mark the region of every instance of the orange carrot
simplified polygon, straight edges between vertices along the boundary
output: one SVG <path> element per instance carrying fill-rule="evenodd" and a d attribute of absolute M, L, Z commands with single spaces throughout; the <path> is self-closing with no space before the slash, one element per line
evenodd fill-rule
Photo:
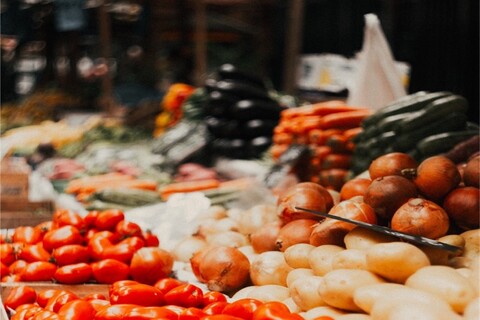
<path fill-rule="evenodd" d="M 323 159 L 328 155 L 332 153 L 332 149 L 328 146 L 322 145 L 324 146 L 316 146 L 313 148 L 313 152 L 312 156 L 319 159 Z"/>
<path fill-rule="evenodd" d="M 291 144 L 293 141 L 293 135 L 288 133 L 284 133 L 278 133 L 273 135 L 273 143 L 278 144 Z"/>
<path fill-rule="evenodd" d="M 94 186 L 98 184 L 109 183 L 113 183 L 123 181 L 136 179 L 132 176 L 114 172 L 110 173 L 93 176 L 89 176 L 83 177 L 69 181 L 65 189 L 65 193 L 69 193 L 72 194 L 80 192 L 80 190 L 86 186 Z"/>
<path fill-rule="evenodd" d="M 352 128 L 360 126 L 363 119 L 367 117 L 373 113 L 373 111 L 366 109 L 359 109 L 359 110 L 343 112 L 331 114 L 322 117 L 320 125 L 320 129 L 332 129 L 330 128 L 347 129 Z"/>
<path fill-rule="evenodd" d="M 332 153 L 325 156 L 322 163 L 322 169 L 331 169 L 335 168 L 340 169 L 349 169 L 351 164 L 352 155 L 350 154 L 344 154 Z"/>
<path fill-rule="evenodd" d="M 325 143 L 327 146 L 331 147 L 334 153 L 343 153 L 348 152 L 348 150 L 347 145 L 348 141 L 344 134 L 334 134 L 329 137 Z"/>
<path fill-rule="evenodd" d="M 273 144 L 270 149 L 270 153 L 273 159 L 277 159 L 288 149 L 289 145 L 287 144 Z"/>
<path fill-rule="evenodd" d="M 349 141 L 353 141 L 351 140 L 357 136 L 357 135 L 363 131 L 363 128 L 361 127 L 353 127 L 355 128 L 348 129 L 344 131 L 344 134 L 345 138 Z"/>
<path fill-rule="evenodd" d="M 345 101 L 337 100 L 332 100 L 306 105 L 301 106 L 294 108 L 290 108 L 282 111 L 281 117 L 285 119 L 290 119 L 296 117 L 311 116 L 315 115 L 320 116 L 336 112 L 351 111 L 352 107 L 346 105 Z"/>
<path fill-rule="evenodd" d="M 160 188 L 159 192 L 161 197 L 165 200 L 173 194 L 178 193 L 186 193 L 206 190 L 218 188 L 220 185 L 220 181 L 217 179 L 204 179 L 206 180 L 191 181 L 177 182 L 168 184 Z"/>

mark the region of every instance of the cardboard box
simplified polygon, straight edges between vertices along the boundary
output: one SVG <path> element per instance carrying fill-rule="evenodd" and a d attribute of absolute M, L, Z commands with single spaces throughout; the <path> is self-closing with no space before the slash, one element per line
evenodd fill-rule
<path fill-rule="evenodd" d="M 3 202 L 8 200 L 15 201 L 22 200 L 26 198 L 28 199 L 29 187 L 29 176 L 31 172 L 31 168 L 27 164 L 25 159 L 20 157 L 6 157 L 0 163 L 0 198 Z"/>

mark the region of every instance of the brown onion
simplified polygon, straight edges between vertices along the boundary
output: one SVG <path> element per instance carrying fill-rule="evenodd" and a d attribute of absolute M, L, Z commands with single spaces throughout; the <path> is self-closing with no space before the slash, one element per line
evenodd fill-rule
<path fill-rule="evenodd" d="M 249 279 L 250 267 L 250 263 L 247 257 L 239 249 L 231 247 L 214 247 L 205 252 L 199 264 L 199 272 L 200 276 L 206 283 L 209 290 L 218 291 L 227 293 L 240 289 Z"/>
<path fill-rule="evenodd" d="M 299 219 L 286 223 L 280 230 L 278 236 L 276 240 L 276 245 L 277 249 L 283 252 L 289 247 L 295 244 L 302 243 L 309 243 L 309 239 L 314 225 L 318 223 L 318 220 L 308 219 Z"/>
<path fill-rule="evenodd" d="M 261 227 L 250 235 L 250 241 L 253 248 L 256 253 L 261 253 L 267 251 L 273 251 L 277 250 L 276 241 L 278 237 L 279 232 L 283 224 L 279 221 L 276 222 L 271 222 Z"/>
<path fill-rule="evenodd" d="M 341 201 L 346 200 L 352 198 L 356 196 L 364 196 L 365 193 L 372 181 L 371 179 L 363 178 L 353 178 L 355 179 L 348 180 L 342 187 L 340 191 L 340 199 Z"/>
<path fill-rule="evenodd" d="M 316 183 L 310 182 L 301 182 L 288 189 L 285 194 L 279 197 L 277 204 L 277 214 L 285 223 L 297 219 L 311 219 L 320 220 L 320 217 L 314 214 L 306 212 L 296 209 L 296 207 L 300 207 L 323 212 L 326 213 L 331 209 L 334 203 L 333 198 L 326 188 Z"/>
<path fill-rule="evenodd" d="M 460 228 L 464 230 L 476 229 L 479 228 L 480 212 L 479 202 L 480 198 L 480 189 L 475 187 L 460 187 L 451 191 L 445 198 L 443 203 L 443 207 L 452 221 Z"/>
<path fill-rule="evenodd" d="M 464 168 L 463 173 L 463 179 L 464 183 L 466 186 L 470 186 L 478 188 L 480 188 L 480 156 L 475 156 L 469 160 Z"/>
<path fill-rule="evenodd" d="M 399 208 L 392 217 L 391 224 L 391 229 L 414 235 L 422 236 L 427 238 L 436 239 L 445 235 L 449 228 L 449 217 L 443 208 L 434 202 L 423 198 L 415 198 L 410 200 Z"/>
<path fill-rule="evenodd" d="M 385 223 L 389 221 L 397 209 L 409 199 L 417 196 L 417 189 L 413 182 L 404 177 L 396 175 L 392 175 L 383 177 L 374 179 L 368 188 L 364 196 L 364 202 L 372 207 L 379 218 L 385 220 Z"/>
<path fill-rule="evenodd" d="M 453 189 L 459 185 L 461 178 L 460 173 L 455 163 L 446 157 L 444 156 L 432 156 L 422 161 L 417 168 L 413 177 L 413 181 L 422 195 L 426 198 L 439 203 L 443 197 Z"/>
<path fill-rule="evenodd" d="M 344 239 L 345 235 L 350 231 L 356 227 L 353 224 L 329 218 L 328 218 L 315 226 L 310 236 L 309 243 L 314 246 L 329 245 L 345 246 Z M 345 200 L 336 205 L 330 210 L 329 214 L 338 216 L 354 220 L 376 224 L 377 222 L 377 217 L 373 208 L 364 202 L 351 199 Z"/>
<path fill-rule="evenodd" d="M 370 165 L 368 170 L 371 178 L 373 180 L 377 178 L 392 175 L 401 175 L 402 169 L 416 168 L 417 164 L 416 160 L 408 154 L 400 152 L 393 152 L 380 156 L 372 161 Z"/>

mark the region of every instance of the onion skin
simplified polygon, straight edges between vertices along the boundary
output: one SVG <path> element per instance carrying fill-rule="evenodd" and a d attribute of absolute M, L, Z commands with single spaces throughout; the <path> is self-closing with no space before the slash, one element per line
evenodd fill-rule
<path fill-rule="evenodd" d="M 427 199 L 419 198 L 413 198 L 403 205 L 396 211 L 391 220 L 391 228 L 408 234 L 426 237 L 432 239 L 437 239 L 447 234 L 450 225 L 449 218 L 445 210 L 440 206 L 434 202 Z"/>
<path fill-rule="evenodd" d="M 469 160 L 464 168 L 463 173 L 463 181 L 465 185 L 466 186 L 470 186 L 478 188 L 480 188 L 480 156 L 475 156 Z"/>
<path fill-rule="evenodd" d="M 300 243 L 309 243 L 310 234 L 312 233 L 313 227 L 319 221 L 311 219 L 296 219 L 284 225 L 280 230 L 278 236 L 276 240 L 276 248 L 282 252 L 283 252 L 292 245 Z"/>
<path fill-rule="evenodd" d="M 368 188 L 364 196 L 364 202 L 372 207 L 375 211 L 377 217 L 387 223 L 391 218 L 398 208 L 410 199 L 415 197 L 418 195 L 418 191 L 414 183 L 408 179 L 404 177 L 396 175 L 391 175 L 389 176 L 381 177 L 374 180 L 372 182 Z"/>
<path fill-rule="evenodd" d="M 256 253 L 261 253 L 267 251 L 274 251 L 278 249 L 276 243 L 280 230 L 282 226 L 282 222 L 278 221 L 276 222 L 272 222 L 265 225 L 254 232 L 250 236 L 250 242 L 253 248 Z"/>
<path fill-rule="evenodd" d="M 310 182 L 301 182 L 288 189 L 285 194 L 279 197 L 277 204 L 277 213 L 284 223 L 297 219 L 312 219 L 317 220 L 324 219 L 314 214 L 295 209 L 295 206 L 327 213 L 333 206 L 334 202 L 333 198 L 326 188 L 316 183 Z"/>
<path fill-rule="evenodd" d="M 356 196 L 364 196 L 366 192 L 372 181 L 371 179 L 363 178 L 353 178 L 355 179 L 348 180 L 342 187 L 340 191 L 340 199 L 341 201 L 345 200 L 350 199 Z"/>
<path fill-rule="evenodd" d="M 392 175 L 402 175 L 402 170 L 407 169 L 416 168 L 418 165 L 416 160 L 409 155 L 405 153 L 399 152 L 393 152 L 378 157 L 374 160 L 371 163 L 368 170 L 371 178 L 373 180 L 377 178 Z"/>
<path fill-rule="evenodd" d="M 480 201 L 480 189 L 475 187 L 468 187 L 460 187 L 453 190 L 446 196 L 443 203 L 443 207 L 452 221 L 461 229 L 466 230 L 475 229 L 479 228 L 480 213 L 479 199 Z"/>
<path fill-rule="evenodd" d="M 458 186 L 461 180 L 461 175 L 455 163 L 444 156 L 434 156 L 423 160 L 417 168 L 413 181 L 417 187 L 419 191 L 424 197 L 437 203 L 441 203 L 441 201 L 450 191 Z"/>
<path fill-rule="evenodd" d="M 214 247 L 204 253 L 198 269 L 200 276 L 206 283 L 209 290 L 227 293 L 237 290 L 242 287 L 249 280 L 250 270 L 250 263 L 246 255 L 236 248 L 230 247 Z"/>
<path fill-rule="evenodd" d="M 315 226 L 310 236 L 309 243 L 314 246 L 329 245 L 345 246 L 344 238 L 347 233 L 356 227 L 355 225 L 345 222 L 329 218 L 328 218 Z M 376 224 L 377 222 L 377 217 L 373 208 L 364 202 L 353 200 L 344 200 L 332 208 L 329 213 L 330 214 L 354 220 Z"/>

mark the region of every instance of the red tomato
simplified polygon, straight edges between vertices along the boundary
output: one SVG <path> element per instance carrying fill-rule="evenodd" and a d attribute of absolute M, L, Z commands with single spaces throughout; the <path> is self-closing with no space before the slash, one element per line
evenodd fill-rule
<path fill-rule="evenodd" d="M 208 291 L 203 294 L 203 305 L 206 306 L 214 302 L 227 302 L 227 298 L 226 297 L 223 293 L 216 291 Z"/>
<path fill-rule="evenodd" d="M 101 255 L 102 259 L 115 259 L 121 261 L 125 263 L 130 263 L 135 252 L 144 246 L 144 242 L 141 238 L 137 237 L 131 237 L 125 239 L 114 245 L 106 247 Z"/>
<path fill-rule="evenodd" d="M 7 271 L 9 271 L 5 274 L 21 274 L 25 268 L 28 263 L 27 261 L 23 260 L 17 260 L 14 262 L 8 267 Z M 2 264 L 2 270 L 3 268 L 3 262 Z M 3 270 L 2 273 L 3 275 Z"/>
<path fill-rule="evenodd" d="M 9 319 L 12 320 L 22 320 L 31 319 L 39 312 L 43 310 L 41 307 L 35 304 L 24 304 L 19 307 L 15 310 L 15 314 Z"/>
<path fill-rule="evenodd" d="M 54 223 L 56 223 L 58 227 L 61 227 L 66 225 L 70 225 L 75 227 L 79 230 L 84 230 L 86 229 L 86 225 L 83 218 L 77 213 L 73 211 L 64 209 L 60 209 L 55 212 L 53 218 Z"/>
<path fill-rule="evenodd" d="M 54 274 L 54 278 L 57 282 L 65 284 L 79 284 L 88 282 L 92 277 L 92 268 L 90 264 L 85 263 L 81 263 L 66 265 L 58 268 Z"/>
<path fill-rule="evenodd" d="M 152 286 L 139 283 L 141 284 L 134 284 L 120 287 L 113 289 L 110 296 L 110 300 L 111 304 L 136 304 L 140 306 L 160 306 L 164 304 L 164 296 L 160 290 Z"/>
<path fill-rule="evenodd" d="M 128 279 L 129 275 L 129 266 L 123 262 L 113 259 L 106 259 L 91 263 L 93 277 L 98 283 L 105 284 L 111 284 L 118 281 Z"/>
<path fill-rule="evenodd" d="M 15 228 L 14 232 L 12 236 L 12 241 L 17 242 L 19 242 L 27 244 L 34 244 L 40 241 L 41 241 L 43 235 L 41 231 L 31 226 L 22 226 Z"/>
<path fill-rule="evenodd" d="M 154 287 L 158 288 L 164 294 L 165 294 L 172 289 L 183 284 L 185 284 L 185 282 L 179 280 L 174 278 L 168 277 L 167 278 L 163 278 L 157 281 L 154 285 Z"/>
<path fill-rule="evenodd" d="M 47 289 L 40 291 L 37 295 L 37 299 L 36 301 L 40 307 L 44 308 L 48 302 L 49 299 L 56 295 L 58 295 L 63 291 L 59 289 Z"/>
<path fill-rule="evenodd" d="M 41 310 L 32 317 L 31 320 L 60 320 L 60 316 L 54 312 L 53 311 L 45 310 Z"/>
<path fill-rule="evenodd" d="M 132 285 L 139 284 L 139 282 L 132 280 L 125 279 L 127 280 L 122 280 L 114 282 L 110 287 L 109 285 L 109 296 L 111 296 L 113 291 L 117 290 L 122 287 L 124 286 L 128 286 Z"/>
<path fill-rule="evenodd" d="M 22 281 L 22 279 L 21 274 L 14 274 L 10 275 L 7 275 L 2 277 L 1 282 L 18 282 Z"/>
<path fill-rule="evenodd" d="M 95 221 L 95 227 L 100 230 L 107 230 L 114 231 L 116 226 L 120 221 L 124 220 L 124 214 L 121 210 L 111 209 L 109 210 L 105 210 L 100 212 L 97 217 Z"/>
<path fill-rule="evenodd" d="M 144 306 L 142 307 L 137 307 L 133 308 L 125 315 L 125 319 L 132 320 L 148 320 L 152 319 L 173 320 L 178 320 L 178 314 L 166 307 L 162 306 Z"/>
<path fill-rule="evenodd" d="M 136 237 L 143 238 L 143 235 L 141 227 L 137 224 L 133 222 L 125 220 L 120 220 L 122 221 L 118 222 L 115 228 L 115 232 L 120 235 L 121 239 L 135 236 Z"/>
<path fill-rule="evenodd" d="M 159 238 L 149 230 L 147 230 L 143 232 L 143 237 L 145 240 L 147 248 L 148 247 L 158 247 L 160 244 Z"/>
<path fill-rule="evenodd" d="M 23 285 L 17 287 L 13 287 L 9 293 L 3 301 L 3 304 L 8 308 L 14 310 L 18 307 L 23 304 L 30 304 L 35 302 L 37 297 L 36 290 L 31 287 Z"/>
<path fill-rule="evenodd" d="M 172 253 L 157 247 L 143 247 L 134 253 L 130 265 L 130 274 L 133 280 L 148 284 L 155 284 L 160 279 L 169 276 L 172 270 L 174 259 Z"/>
<path fill-rule="evenodd" d="M 57 229 L 52 230 L 48 232 L 44 235 L 43 241 L 43 245 L 46 250 L 50 252 L 54 249 L 58 248 L 65 245 L 72 244 L 83 244 L 83 238 L 79 230 L 75 227 L 70 225 L 66 225 Z"/>
<path fill-rule="evenodd" d="M 90 299 L 88 300 L 87 300 L 92 306 L 95 310 L 97 312 L 98 312 L 107 306 L 110 306 L 110 302 L 108 300 L 104 299 Z"/>
<path fill-rule="evenodd" d="M 42 261 L 38 261 L 27 264 L 21 275 L 22 281 L 51 281 L 54 276 L 57 266 L 53 263 Z"/>
<path fill-rule="evenodd" d="M 191 307 L 187 308 L 185 308 L 182 313 L 178 316 L 178 320 L 199 320 L 203 317 L 207 315 L 203 310 L 197 308 Z"/>
<path fill-rule="evenodd" d="M 203 306 L 203 294 L 202 290 L 198 287 L 192 284 L 183 284 L 172 289 L 167 292 L 164 297 L 166 304 L 177 305 L 188 308 L 191 307 L 199 307 Z"/>
<path fill-rule="evenodd" d="M 83 300 L 91 300 L 96 299 L 103 300 L 107 300 L 107 299 L 103 294 L 99 293 L 90 293 L 92 294 L 85 295 L 83 298 Z"/>
<path fill-rule="evenodd" d="M 28 262 L 45 261 L 50 261 L 51 257 L 51 255 L 43 246 L 43 242 L 39 242 L 35 244 L 26 245 L 20 253 L 19 252 L 18 258 L 24 260 Z"/>
<path fill-rule="evenodd" d="M 75 293 L 65 290 L 59 290 L 61 291 L 54 295 L 49 299 L 48 299 L 47 303 L 44 308 L 46 310 L 52 311 L 57 313 L 61 307 L 71 301 L 78 300 L 79 298 Z"/>
<path fill-rule="evenodd" d="M 43 235 L 49 231 L 54 229 L 55 227 L 56 229 L 56 224 L 55 226 L 52 220 L 48 220 L 50 221 L 45 221 L 40 223 L 35 226 L 36 229 L 40 231 L 42 235 Z"/>
<path fill-rule="evenodd" d="M 302 320 L 303 318 L 297 314 L 292 314 L 286 305 L 280 302 L 276 301 L 270 301 L 272 302 L 267 302 L 259 306 L 254 312 L 252 320 L 284 320 L 282 319 L 289 320 Z"/>
<path fill-rule="evenodd" d="M 6 265 L 8 266 L 16 260 L 16 253 L 14 250 L 14 246 L 10 243 L 4 243 L 0 244 L 0 261 Z"/>
<path fill-rule="evenodd" d="M 61 307 L 58 312 L 59 316 L 65 319 L 72 320 L 78 320 L 93 319 L 95 315 L 96 311 L 89 302 L 80 299 L 78 300 L 70 301 Z"/>
<path fill-rule="evenodd" d="M 87 263 L 89 260 L 89 255 L 88 248 L 79 244 L 68 244 L 70 245 L 65 245 L 58 248 L 54 249 L 52 253 L 52 257 L 57 265 L 62 266 L 66 265 L 79 263 L 83 262 Z"/>
<path fill-rule="evenodd" d="M 129 313 L 133 308 L 137 307 L 139 307 L 133 304 L 117 304 L 115 305 L 108 306 L 98 311 L 95 316 L 95 320 L 114 320 L 125 319 L 125 315 Z"/>
<path fill-rule="evenodd" d="M 84 217 L 84 222 L 87 229 L 90 229 L 94 227 L 95 225 L 96 220 L 100 212 L 101 211 L 93 210 L 91 211 L 89 211 Z"/>
<path fill-rule="evenodd" d="M 87 249 L 88 247 L 89 256 L 94 260 L 98 260 L 102 259 L 102 256 L 105 249 L 113 245 L 112 240 L 114 238 L 114 234 L 109 231 L 101 231 L 96 233 L 92 236 L 88 242 Z"/>
<path fill-rule="evenodd" d="M 249 318 L 247 318 L 237 317 L 232 315 L 222 314 L 218 314 L 214 315 L 208 315 L 200 319 L 203 320 L 244 320 Z"/>
<path fill-rule="evenodd" d="M 252 318 L 255 311 L 259 306 L 264 303 L 259 300 L 251 298 L 244 298 L 235 301 L 229 304 L 223 309 L 222 314 L 230 315 L 240 317 L 247 320 Z"/>
<path fill-rule="evenodd" d="M 10 274 L 11 272 L 10 268 L 15 262 L 13 263 L 9 266 L 5 265 L 4 263 L 0 261 L 0 267 L 1 265 L 0 272 L 0 277 L 2 277 Z M 18 261 L 22 261 L 24 260 L 20 260 Z"/>
<path fill-rule="evenodd" d="M 230 303 L 227 302 L 219 301 L 218 302 L 214 302 L 207 305 L 202 309 L 207 315 L 221 314 L 226 306 Z"/>

